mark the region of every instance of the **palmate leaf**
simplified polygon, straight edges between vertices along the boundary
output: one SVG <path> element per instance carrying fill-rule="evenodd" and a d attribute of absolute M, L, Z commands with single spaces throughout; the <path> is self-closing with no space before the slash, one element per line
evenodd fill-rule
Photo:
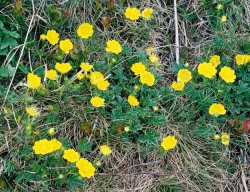
<path fill-rule="evenodd" d="M 83 185 L 84 183 L 84 179 L 78 179 L 80 178 L 76 175 L 71 175 L 66 179 L 68 179 L 67 182 L 68 180 L 67 184 L 68 182 L 68 187 L 70 188 L 72 192 L 76 192 L 77 191 L 76 186 L 77 185 Z"/>
<path fill-rule="evenodd" d="M 85 138 L 84 140 L 79 142 L 79 151 L 82 153 L 91 152 L 91 150 L 93 143 L 90 142 L 89 144 Z"/>
<path fill-rule="evenodd" d="M 140 142 L 144 143 L 155 144 L 156 146 L 157 142 L 157 138 L 159 137 L 159 133 L 158 135 L 154 130 L 148 130 L 145 134 L 140 136 L 139 139 Z"/>

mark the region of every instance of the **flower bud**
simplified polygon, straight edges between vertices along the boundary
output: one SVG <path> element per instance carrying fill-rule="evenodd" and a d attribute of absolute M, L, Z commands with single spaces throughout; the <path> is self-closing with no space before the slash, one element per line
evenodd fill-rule
<path fill-rule="evenodd" d="M 134 88 L 134 90 L 138 91 L 140 88 L 138 85 L 135 85 Z"/>
<path fill-rule="evenodd" d="M 214 140 L 219 140 L 220 138 L 221 137 L 217 134 L 214 135 Z"/>
<path fill-rule="evenodd" d="M 99 161 L 98 161 L 94 164 L 96 164 L 96 166 L 100 167 L 101 166 L 101 162 Z"/>
<path fill-rule="evenodd" d="M 217 10 L 221 10 L 223 7 L 224 6 L 220 3 L 221 4 L 218 4 L 216 8 Z"/>
<path fill-rule="evenodd" d="M 48 134 L 52 136 L 53 135 L 55 134 L 55 129 L 54 128 L 50 128 L 48 131 Z"/>
<path fill-rule="evenodd" d="M 158 106 L 154 106 L 153 109 L 154 111 L 158 111 L 159 109 L 159 107 Z"/>
<path fill-rule="evenodd" d="M 47 36 L 45 34 L 41 34 L 40 36 L 40 40 L 42 40 L 43 41 L 47 39 Z"/>
<path fill-rule="evenodd" d="M 130 131 L 130 127 L 129 126 L 125 126 L 124 129 L 125 132 L 129 132 Z"/>

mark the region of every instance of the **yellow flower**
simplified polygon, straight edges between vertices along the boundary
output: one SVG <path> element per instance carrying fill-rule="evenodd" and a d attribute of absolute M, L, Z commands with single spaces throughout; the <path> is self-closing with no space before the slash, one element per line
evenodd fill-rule
<path fill-rule="evenodd" d="M 159 59 L 155 53 L 152 53 L 149 57 L 150 62 L 154 63 L 158 63 L 159 61 Z"/>
<path fill-rule="evenodd" d="M 233 83 L 234 82 L 236 78 L 235 71 L 229 67 L 228 66 L 224 66 L 223 69 L 222 67 L 219 73 L 219 75 L 225 82 L 229 83 Z"/>
<path fill-rule="evenodd" d="M 227 16 L 223 15 L 221 18 L 221 22 L 226 22 L 227 20 Z"/>
<path fill-rule="evenodd" d="M 245 55 L 246 63 L 246 64 L 250 62 L 250 55 Z"/>
<path fill-rule="evenodd" d="M 58 43 L 59 39 L 59 34 L 54 30 L 48 30 L 46 35 L 46 39 L 48 40 L 51 45 L 54 45 Z"/>
<path fill-rule="evenodd" d="M 216 55 L 212 56 L 210 59 L 210 63 L 214 66 L 216 67 L 221 63 L 220 56 Z"/>
<path fill-rule="evenodd" d="M 77 32 L 78 36 L 80 36 L 82 38 L 87 39 L 93 35 L 94 29 L 93 31 L 93 26 L 91 24 L 87 23 L 84 23 L 82 24 L 78 27 Z"/>
<path fill-rule="evenodd" d="M 40 36 L 40 40 L 44 40 L 43 41 L 47 39 L 47 36 L 45 34 L 41 34 Z"/>
<path fill-rule="evenodd" d="M 94 67 L 88 63 L 81 63 L 80 68 L 81 66 L 81 68 L 84 72 L 88 72 Z"/>
<path fill-rule="evenodd" d="M 154 76 L 151 72 L 145 71 L 144 72 L 140 74 L 140 80 L 142 84 L 147 84 L 148 86 L 152 86 L 153 85 L 155 81 L 155 77 Z"/>
<path fill-rule="evenodd" d="M 36 89 L 36 88 L 40 87 L 41 83 L 41 78 L 38 76 L 32 73 L 28 73 L 27 78 L 27 87 L 32 89 Z"/>
<path fill-rule="evenodd" d="M 250 55 L 245 55 L 237 54 L 235 58 L 236 62 L 236 64 L 240 66 L 241 65 L 243 65 L 249 62 L 250 62 Z"/>
<path fill-rule="evenodd" d="M 217 116 L 221 115 L 225 115 L 226 114 L 226 110 L 224 106 L 223 105 L 218 103 L 216 103 L 212 104 L 209 108 L 209 114 L 217 117 Z"/>
<path fill-rule="evenodd" d="M 50 70 L 46 72 L 46 77 L 51 80 L 56 80 L 58 77 L 56 70 L 52 69 L 50 69 Z"/>
<path fill-rule="evenodd" d="M 153 9 L 151 8 L 145 8 L 142 12 L 142 17 L 146 19 L 147 20 L 151 19 L 153 14 Z"/>
<path fill-rule="evenodd" d="M 68 53 L 73 49 L 73 44 L 70 39 L 64 39 L 66 40 L 61 40 L 59 46 L 62 51 L 67 54 Z"/>
<path fill-rule="evenodd" d="M 108 40 L 106 44 L 107 45 L 106 47 L 106 51 L 109 52 L 116 54 L 118 54 L 122 52 L 122 48 L 119 42 L 115 40 Z"/>
<path fill-rule="evenodd" d="M 224 6 L 220 3 L 219 3 L 216 8 L 218 9 L 216 10 L 221 10 L 223 7 Z"/>
<path fill-rule="evenodd" d="M 56 139 L 53 139 L 49 141 L 49 146 L 50 144 L 52 148 L 52 152 L 53 151 L 59 150 L 62 146 L 62 143 Z"/>
<path fill-rule="evenodd" d="M 79 161 L 80 157 L 79 153 L 77 152 L 73 149 L 67 149 L 69 150 L 64 150 L 63 158 L 70 162 L 74 163 L 75 162 Z"/>
<path fill-rule="evenodd" d="M 222 133 L 221 138 L 221 140 L 222 144 L 227 145 L 229 145 L 230 139 L 230 135 L 226 133 Z"/>
<path fill-rule="evenodd" d="M 104 145 L 100 146 L 101 155 L 102 154 L 106 156 L 110 155 L 112 152 L 111 148 L 106 145 Z"/>
<path fill-rule="evenodd" d="M 139 104 L 139 102 L 136 97 L 135 97 L 131 95 L 129 95 L 128 99 L 128 103 L 132 106 L 138 106 Z"/>
<path fill-rule="evenodd" d="M 103 79 L 104 80 L 98 81 L 97 85 L 96 83 L 98 89 L 104 91 L 105 89 L 106 91 L 109 86 L 110 84 L 108 81 Z"/>
<path fill-rule="evenodd" d="M 176 144 L 177 146 L 177 138 L 176 140 L 175 136 L 166 136 L 168 137 L 164 137 L 162 142 L 161 145 L 163 148 L 163 149 L 167 151 L 172 149 L 175 148 Z"/>
<path fill-rule="evenodd" d="M 101 98 L 97 96 L 93 97 L 92 97 L 90 101 L 92 105 L 93 106 L 99 108 L 97 107 L 101 107 L 105 106 L 105 99 Z"/>
<path fill-rule="evenodd" d="M 186 69 L 180 69 L 178 72 L 178 76 L 177 74 L 178 78 L 178 81 L 185 83 L 189 82 L 192 78 L 192 75 L 190 71 Z"/>
<path fill-rule="evenodd" d="M 178 82 L 174 81 L 171 86 L 175 91 L 182 91 L 183 90 L 185 86 L 184 82 Z"/>
<path fill-rule="evenodd" d="M 90 75 L 90 80 L 91 84 L 96 85 L 99 83 L 97 82 L 104 81 L 104 77 L 101 72 L 92 72 Z"/>
<path fill-rule="evenodd" d="M 125 17 L 133 21 L 134 21 L 138 20 L 141 15 L 140 11 L 139 10 L 139 9 L 133 7 L 133 8 L 128 7 L 125 12 Z"/>
<path fill-rule="evenodd" d="M 189 67 L 189 63 L 185 63 L 184 65 L 185 67 Z"/>
<path fill-rule="evenodd" d="M 26 107 L 26 111 L 29 116 L 35 117 L 39 115 L 39 112 L 36 107 Z"/>
<path fill-rule="evenodd" d="M 76 77 L 78 80 L 82 80 L 84 78 L 84 74 L 82 72 L 78 72 L 76 75 Z"/>
<path fill-rule="evenodd" d="M 57 63 L 56 62 L 55 69 L 61 73 L 62 74 L 68 73 L 72 68 L 71 64 L 69 63 Z"/>
<path fill-rule="evenodd" d="M 217 72 L 216 67 L 209 63 L 203 62 L 205 63 L 200 63 L 198 67 L 198 73 L 206 77 L 211 79 L 212 78 L 216 75 Z"/>
<path fill-rule="evenodd" d="M 90 178 L 94 176 L 95 172 L 95 168 L 92 164 L 92 163 L 88 161 L 88 160 L 84 158 L 80 158 L 80 159 L 76 164 L 77 168 L 79 169 L 79 173 L 82 177 L 86 178 Z"/>
<path fill-rule="evenodd" d="M 138 63 L 134 63 L 131 68 L 131 69 L 134 73 L 134 75 L 139 75 L 143 72 L 147 70 L 146 69 L 145 65 L 141 62 L 136 62 Z"/>
<path fill-rule="evenodd" d="M 50 144 L 49 146 L 49 141 L 46 139 L 41 139 L 43 140 L 36 141 L 33 147 L 33 149 L 35 153 L 35 154 L 39 154 L 44 155 L 52 152 L 53 150 L 52 146 Z"/>

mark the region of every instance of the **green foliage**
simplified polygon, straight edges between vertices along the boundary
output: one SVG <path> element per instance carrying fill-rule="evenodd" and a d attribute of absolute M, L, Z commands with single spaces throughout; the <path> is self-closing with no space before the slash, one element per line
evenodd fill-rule
<path fill-rule="evenodd" d="M 0 56 L 8 55 L 6 54 L 12 49 L 18 45 L 17 39 L 18 40 L 20 38 L 20 34 L 17 33 L 16 30 L 6 28 L 3 22 L 1 20 L 0 23 L 0 40 L 1 44 L 0 49 Z"/>

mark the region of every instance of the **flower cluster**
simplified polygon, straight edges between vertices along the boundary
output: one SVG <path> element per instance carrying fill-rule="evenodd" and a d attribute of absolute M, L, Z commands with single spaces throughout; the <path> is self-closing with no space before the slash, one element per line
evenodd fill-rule
<path fill-rule="evenodd" d="M 146 68 L 145 64 L 144 64 L 141 62 L 137 62 L 132 65 L 131 70 L 134 74 L 135 76 L 139 76 L 140 78 L 140 82 L 143 84 L 145 84 L 149 86 L 153 86 L 154 82 L 155 82 L 155 78 L 153 74 L 152 73 L 147 71 Z"/>
<path fill-rule="evenodd" d="M 55 45 L 59 43 L 59 46 L 62 51 L 66 54 L 68 54 L 72 49 L 73 51 L 74 46 L 71 40 L 70 39 L 66 39 L 62 40 L 61 41 L 59 37 L 60 35 L 56 32 L 58 31 L 52 30 L 48 30 L 46 34 L 41 34 L 40 37 L 41 40 L 47 40 L 51 45 Z M 83 39 L 87 39 L 93 35 L 94 31 L 93 27 L 91 24 L 87 23 L 83 23 L 78 27 L 77 32 L 78 36 Z"/>
<path fill-rule="evenodd" d="M 92 163 L 87 160 L 88 159 L 82 158 L 81 159 L 80 154 L 73 149 L 66 149 L 68 150 L 64 150 L 63 157 L 66 160 L 71 163 L 76 163 L 76 168 L 77 166 L 80 175 L 84 178 L 90 178 L 94 176 L 96 170 Z"/>
<path fill-rule="evenodd" d="M 135 76 L 139 76 L 140 80 L 141 83 L 146 85 L 149 86 L 153 86 L 153 85 L 155 82 L 155 78 L 153 74 L 151 72 L 147 71 L 145 64 L 141 62 L 137 62 L 132 65 L 130 69 L 134 74 Z M 129 95 L 128 98 L 128 103 L 132 106 L 138 106 L 140 102 L 138 100 L 135 96 L 131 95 Z"/>
<path fill-rule="evenodd" d="M 185 69 L 181 69 L 178 71 L 177 80 L 178 81 L 174 81 L 171 86 L 174 90 L 178 91 L 182 91 L 184 88 L 186 83 L 188 83 L 192 78 L 192 74 L 189 70 Z"/>
<path fill-rule="evenodd" d="M 204 62 L 199 64 L 198 67 L 198 73 L 203 76 L 209 79 L 211 79 L 215 77 L 217 72 L 217 68 L 219 64 L 220 66 L 221 61 L 220 60 L 220 56 L 216 55 L 215 55 L 211 57 L 209 62 Z M 235 71 L 231 68 L 227 66 L 225 66 L 220 69 L 219 76 L 227 83 L 232 83 L 234 82 L 236 78 Z"/>
<path fill-rule="evenodd" d="M 60 149 L 62 145 L 62 143 L 56 139 L 49 140 L 45 139 L 41 139 L 43 140 L 36 141 L 33 147 L 33 149 L 35 153 L 35 154 L 39 154 L 43 155 L 51 153 Z"/>
<path fill-rule="evenodd" d="M 159 65 L 159 59 L 155 52 L 154 53 L 154 48 L 153 47 L 149 47 L 147 48 L 147 52 L 149 59 L 149 61 L 157 66 Z"/>
<path fill-rule="evenodd" d="M 250 55 L 246 55 L 238 54 L 237 56 L 236 54 L 235 61 L 236 59 L 236 64 L 240 66 L 243 65 L 247 65 L 245 64 L 250 63 Z"/>
<path fill-rule="evenodd" d="M 78 168 L 79 172 L 80 175 L 85 178 L 90 178 L 94 176 L 96 170 L 92 163 L 87 160 L 88 159 L 82 158 L 81 158 L 79 153 L 73 149 L 67 149 L 63 151 L 63 159 L 64 159 L 71 163 L 76 163 L 76 167 Z M 43 140 L 36 141 L 34 144 L 33 149 L 35 153 L 35 154 L 39 154 L 43 155 L 51 153 L 58 150 L 62 147 L 62 143 L 56 139 L 49 140 L 45 139 L 41 139 Z M 110 147 L 106 145 L 103 145 L 99 147 L 102 155 L 106 156 L 110 155 L 112 152 L 111 148 Z"/>
<path fill-rule="evenodd" d="M 230 134 L 226 133 L 222 133 L 221 136 L 217 134 L 214 135 L 214 140 L 218 140 L 221 139 L 221 143 L 224 145 L 228 146 L 230 142 Z"/>
<path fill-rule="evenodd" d="M 149 20 L 152 18 L 153 14 L 153 9 L 151 8 L 145 8 L 142 12 L 141 14 L 140 10 L 134 7 L 128 7 L 127 9 L 126 7 L 125 13 L 125 17 L 132 21 L 135 21 L 139 19 L 141 15 L 144 19 Z"/>
<path fill-rule="evenodd" d="M 203 62 L 199 64 L 197 68 L 198 74 L 208 79 L 212 79 L 216 76 L 218 69 L 218 67 L 221 63 L 221 59 L 219 55 L 213 55 L 209 60 L 208 62 Z M 184 88 L 186 83 L 192 80 L 192 75 L 190 71 L 186 69 L 179 69 L 177 77 L 177 81 L 174 81 L 171 86 L 174 90 L 178 91 L 182 91 Z M 224 66 L 220 68 L 218 75 L 224 82 L 230 84 L 235 82 L 237 77 L 235 72 L 231 67 L 227 66 Z M 219 103 L 215 103 L 210 106 L 209 110 L 209 114 L 216 117 L 220 115 L 225 115 L 227 111 L 223 105 Z M 244 65 L 250 62 L 250 59 L 249 55 L 236 55 L 235 59 L 237 65 Z M 185 64 L 186 68 L 187 67 L 189 66 Z M 217 91 L 220 93 L 221 91 L 222 90 Z"/>

